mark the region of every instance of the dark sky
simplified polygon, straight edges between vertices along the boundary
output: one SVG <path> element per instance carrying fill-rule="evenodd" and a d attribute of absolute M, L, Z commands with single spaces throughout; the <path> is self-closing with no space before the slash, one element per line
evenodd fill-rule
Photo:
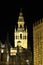
<path fill-rule="evenodd" d="M 32 24 L 37 20 L 43 17 L 43 2 L 40 0 L 41 1 L 33 0 L 22 0 L 24 1 L 21 0 L 19 1 L 13 1 L 15 2 L 9 1 L 11 2 L 6 1 L 4 4 L 3 1 L 1 5 L 0 6 L 0 40 L 4 43 L 6 39 L 7 31 L 9 33 L 10 41 L 13 46 L 13 37 L 14 27 L 17 21 L 18 21 L 18 17 L 20 10 L 20 8 L 22 8 L 24 19 L 27 25 L 29 33 L 29 39 L 31 42 L 32 45 Z"/>

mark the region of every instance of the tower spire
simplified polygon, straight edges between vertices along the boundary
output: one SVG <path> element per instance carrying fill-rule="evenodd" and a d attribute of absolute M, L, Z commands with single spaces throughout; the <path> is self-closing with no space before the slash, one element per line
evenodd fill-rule
<path fill-rule="evenodd" d="M 19 10 L 22 11 L 22 8 Z"/>
<path fill-rule="evenodd" d="M 23 16 L 22 9 L 21 7 L 19 16 Z"/>
<path fill-rule="evenodd" d="M 21 7 L 18 19 L 18 23 L 17 21 L 18 25 L 19 28 L 21 26 L 24 27 L 24 19 L 22 11 L 22 9 Z"/>

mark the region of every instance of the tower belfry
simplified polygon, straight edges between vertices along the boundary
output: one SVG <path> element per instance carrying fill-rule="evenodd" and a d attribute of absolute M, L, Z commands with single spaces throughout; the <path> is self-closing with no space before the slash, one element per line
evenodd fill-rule
<path fill-rule="evenodd" d="M 25 22 L 24 21 L 23 12 L 22 14 L 22 9 L 20 9 L 20 11 L 17 24 L 18 24 L 17 30 L 15 27 L 14 36 L 14 40 L 15 44 L 14 42 L 15 46 L 15 47 L 20 46 L 24 48 L 27 48 L 27 27 L 25 30 L 24 26 Z"/>
<path fill-rule="evenodd" d="M 18 25 L 19 29 L 21 26 L 23 29 L 24 25 L 24 19 L 22 11 L 22 9 L 20 9 L 19 17 L 18 18 L 18 23 L 17 21 Z"/>

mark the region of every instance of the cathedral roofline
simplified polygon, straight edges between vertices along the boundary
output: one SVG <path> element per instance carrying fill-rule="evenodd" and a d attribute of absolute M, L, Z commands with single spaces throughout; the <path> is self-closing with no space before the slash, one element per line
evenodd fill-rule
<path fill-rule="evenodd" d="M 39 20 L 33 24 L 33 29 L 35 26 L 35 28 L 42 24 L 43 22 L 43 18 Z M 41 24 L 40 25 L 40 23 L 41 23 Z"/>

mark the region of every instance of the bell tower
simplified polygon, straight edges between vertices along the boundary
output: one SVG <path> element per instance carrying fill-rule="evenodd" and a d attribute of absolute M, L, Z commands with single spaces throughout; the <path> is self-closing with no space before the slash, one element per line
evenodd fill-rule
<path fill-rule="evenodd" d="M 24 28 L 24 19 L 22 11 L 22 10 L 21 8 L 19 15 L 18 20 L 17 24 L 18 22 L 18 28 Z"/>
<path fill-rule="evenodd" d="M 15 27 L 14 36 L 15 40 L 14 38 L 15 46 L 15 47 L 20 46 L 24 48 L 27 48 L 27 27 L 25 30 L 24 25 L 25 24 L 23 15 L 22 10 L 21 8 L 20 11 L 17 24 L 18 24 L 17 30 Z"/>

